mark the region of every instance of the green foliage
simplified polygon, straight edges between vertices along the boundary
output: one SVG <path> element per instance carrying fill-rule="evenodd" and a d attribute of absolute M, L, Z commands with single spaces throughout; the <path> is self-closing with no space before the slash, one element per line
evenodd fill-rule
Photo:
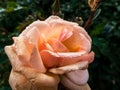
<path fill-rule="evenodd" d="M 90 76 L 89 83 L 92 89 L 93 90 L 120 90 L 120 79 L 119 75 L 120 71 L 119 65 L 120 67 L 120 54 L 119 56 L 120 50 L 120 44 L 119 46 L 120 38 L 120 20 L 119 16 L 120 10 L 120 1 L 118 0 L 102 0 L 98 10 L 95 15 L 94 19 L 91 26 L 90 26 L 87 31 L 91 36 L 93 41 L 92 48 L 96 55 L 95 56 L 95 61 L 91 64 L 89 68 Z M 11 67 L 10 63 L 4 51 L 4 47 L 7 45 L 12 44 L 13 41 L 12 41 L 11 37 L 19 35 L 20 32 L 28 25 L 35 20 L 39 19 L 43 20 L 49 16 L 52 12 L 52 5 L 54 1 L 55 0 L 1 0 L 0 3 L 0 90 L 10 90 L 10 88 L 8 82 L 8 78 L 10 73 Z M 86 22 L 86 21 L 89 16 L 90 12 L 90 8 L 88 7 L 87 0 L 60 0 L 60 5 L 61 15 L 64 19 L 72 21 L 76 21 L 76 17 L 82 17 L 83 21 Z"/>

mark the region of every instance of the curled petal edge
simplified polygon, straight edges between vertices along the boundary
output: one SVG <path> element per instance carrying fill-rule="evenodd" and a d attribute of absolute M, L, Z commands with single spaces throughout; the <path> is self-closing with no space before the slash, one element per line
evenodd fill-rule
<path fill-rule="evenodd" d="M 87 68 L 89 63 L 87 62 L 89 61 L 83 61 L 81 62 L 80 62 L 73 64 L 61 67 L 57 68 L 53 68 L 49 69 L 49 72 L 51 72 L 55 74 L 60 74 L 61 75 L 72 71 L 81 69 L 82 70 Z"/>
<path fill-rule="evenodd" d="M 59 66 L 60 67 L 69 65 L 74 64 L 78 62 L 84 61 L 88 61 L 90 64 L 94 59 L 94 52 L 86 53 L 85 51 L 81 52 L 71 53 L 62 53 L 56 52 L 56 53 L 51 51 L 45 50 L 44 50 L 40 52 L 44 65 L 49 68 L 58 67 Z"/>

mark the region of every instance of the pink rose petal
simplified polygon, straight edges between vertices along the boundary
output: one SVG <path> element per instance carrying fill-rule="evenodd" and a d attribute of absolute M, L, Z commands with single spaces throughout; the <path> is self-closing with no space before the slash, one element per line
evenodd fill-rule
<path fill-rule="evenodd" d="M 76 63 L 80 61 L 85 61 L 92 62 L 94 57 L 94 53 L 92 52 L 88 54 L 85 54 L 84 50 L 83 52 L 69 53 L 56 53 L 46 50 L 43 51 L 40 52 L 40 53 L 43 61 L 46 67 L 49 67 L 62 66 L 68 65 Z"/>
<path fill-rule="evenodd" d="M 52 48 L 53 48 L 54 52 L 68 52 L 69 50 L 67 47 L 58 40 L 52 38 L 52 40 L 51 38 L 48 42 Z"/>
<path fill-rule="evenodd" d="M 73 33 L 66 29 L 64 29 L 63 32 L 62 31 L 59 37 L 59 41 L 63 42 L 64 41 L 72 36 Z"/>
<path fill-rule="evenodd" d="M 89 76 L 87 68 L 86 70 L 78 70 L 72 71 L 67 73 L 66 76 L 68 78 L 74 83 L 78 85 L 85 84 L 87 83 Z"/>

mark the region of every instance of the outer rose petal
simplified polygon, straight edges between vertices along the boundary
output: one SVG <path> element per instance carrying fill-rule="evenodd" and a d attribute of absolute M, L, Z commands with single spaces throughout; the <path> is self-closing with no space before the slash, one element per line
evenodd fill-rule
<path fill-rule="evenodd" d="M 85 50 L 88 54 L 90 52 L 91 48 L 91 43 L 84 35 L 80 33 L 81 44 L 80 45 L 80 50 L 78 51 L 83 50 Z"/>
<path fill-rule="evenodd" d="M 27 32 L 26 36 L 21 36 L 14 38 L 13 38 L 15 43 L 13 47 L 13 48 L 18 56 L 19 57 L 19 61 L 24 65 L 26 65 L 32 67 L 38 71 L 42 72 L 46 72 L 44 71 L 46 70 L 44 66 L 41 58 L 39 52 L 38 47 L 38 43 L 40 35 L 38 29 L 34 27 L 32 29 Z"/>
<path fill-rule="evenodd" d="M 86 70 L 78 70 L 67 73 L 66 76 L 68 78 L 74 83 L 78 85 L 85 84 L 87 83 L 89 76 L 87 68 Z"/>
<path fill-rule="evenodd" d="M 91 44 L 92 41 L 90 37 L 84 28 L 77 25 L 75 26 L 74 24 L 73 28 L 79 33 L 83 34 L 90 42 Z"/>
<path fill-rule="evenodd" d="M 49 23 L 51 25 L 49 26 L 53 26 L 55 23 L 58 23 L 62 25 L 68 26 L 72 26 L 77 25 L 79 24 L 73 22 L 67 21 L 64 20 L 57 16 L 52 16 L 48 17 L 45 21 Z"/>
<path fill-rule="evenodd" d="M 72 90 L 91 90 L 88 84 L 82 85 L 77 85 L 72 82 L 67 78 L 63 75 L 62 77 L 61 75 L 62 80 L 61 78 L 61 83 L 68 88 Z"/>
<path fill-rule="evenodd" d="M 14 50 L 14 47 L 12 46 L 6 46 L 5 49 L 5 51 L 9 58 L 12 65 L 13 70 L 17 71 L 21 71 L 22 67 L 25 65 L 26 66 L 30 66 L 30 64 L 28 63 L 24 63 L 26 64 L 22 63 L 25 62 L 25 61 L 21 61 L 20 58 Z M 46 72 L 46 71 L 45 67 L 41 65 L 39 71 L 38 69 L 34 71 L 44 72 L 42 73 Z M 26 61 L 26 62 L 27 62 L 28 61 Z"/>
<path fill-rule="evenodd" d="M 34 45 L 34 49 L 33 50 L 31 54 L 30 52 L 30 58 L 29 59 L 30 65 L 34 68 L 39 71 L 41 71 L 41 67 L 44 67 L 44 65 L 41 58 L 40 53 L 39 55 L 38 45 L 40 37 L 39 29 L 35 27 L 32 27 L 34 28 L 30 28 L 32 29 L 27 32 L 26 36 L 30 43 L 32 43 Z M 25 37 L 24 35 L 23 37 Z M 21 37 L 22 37 L 22 36 L 21 35 Z M 24 52 L 23 51 L 23 53 L 24 53 Z"/>
<path fill-rule="evenodd" d="M 50 25 L 44 21 L 36 20 L 38 21 L 35 21 L 27 27 L 26 28 L 20 35 L 21 36 L 26 36 L 26 35 L 29 31 L 30 30 L 32 29 L 30 28 L 35 28 L 33 27 L 38 28 L 39 32 L 42 33 L 46 34 L 50 29 Z"/>
<path fill-rule="evenodd" d="M 13 37 L 14 42 L 13 47 L 14 50 L 18 56 L 21 62 L 23 62 L 23 64 L 28 65 L 29 63 L 30 56 L 32 52 L 34 45 L 30 43 L 29 42 L 26 38 L 20 37 Z M 25 52 L 26 52 L 26 53 L 25 54 Z"/>
<path fill-rule="evenodd" d="M 9 80 L 10 85 L 13 90 L 57 90 L 57 88 L 59 81 L 59 77 L 57 75 L 53 74 L 46 73 L 48 74 L 46 74 L 33 72 L 35 71 L 29 68 L 23 68 L 25 69 L 21 72 L 23 73 L 17 72 L 16 72 L 13 70 L 12 70 L 10 75 Z M 26 75 L 25 72 L 29 74 L 27 76 L 23 76 Z M 25 71 L 24 73 L 22 72 Z M 47 80 L 47 84 L 46 82 Z"/>
<path fill-rule="evenodd" d="M 19 69 L 20 69 L 20 68 L 22 64 L 19 60 L 19 59 L 16 53 L 13 49 L 13 46 L 6 46 L 5 49 L 5 51 L 7 55 L 8 56 L 10 61 L 12 65 L 12 67 L 15 71 Z"/>
<path fill-rule="evenodd" d="M 56 85 L 59 81 L 59 79 L 58 75 L 57 75 L 50 73 L 45 73 L 35 72 L 37 71 L 32 68 L 28 67 L 22 67 L 22 68 L 20 72 L 34 85 L 41 86 L 47 86 L 45 87 L 49 86 L 53 86 Z M 47 84 L 46 82 L 47 80 Z"/>

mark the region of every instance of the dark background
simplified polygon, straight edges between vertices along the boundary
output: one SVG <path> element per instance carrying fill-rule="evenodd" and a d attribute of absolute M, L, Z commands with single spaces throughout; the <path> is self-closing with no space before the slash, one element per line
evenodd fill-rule
<path fill-rule="evenodd" d="M 89 33 L 93 40 L 92 49 L 95 53 L 95 59 L 93 63 L 89 65 L 89 71 L 90 75 L 89 82 L 88 82 L 92 90 L 120 90 L 120 42 L 120 0 L 102 0 L 98 8 L 93 21 L 89 28 L 87 30 L 88 34 Z M 35 20 L 40 19 L 40 20 L 44 20 L 45 19 L 51 15 L 52 9 L 59 9 L 56 7 L 57 8 L 52 7 L 53 3 L 54 0 L 0 0 L 0 90 L 10 90 L 10 87 L 8 83 L 8 78 L 10 73 L 11 67 L 10 63 L 4 51 L 4 46 L 8 45 L 13 43 L 13 40 L 10 38 L 13 36 L 18 36 L 21 31 L 28 25 Z M 61 17 L 66 20 L 74 21 L 80 24 L 80 26 L 82 21 L 77 20 L 76 17 L 82 17 L 83 21 L 86 22 L 90 14 L 90 9 L 87 3 L 87 0 L 60 0 L 60 3 Z M 85 23 L 82 24 L 83 27 Z"/>

